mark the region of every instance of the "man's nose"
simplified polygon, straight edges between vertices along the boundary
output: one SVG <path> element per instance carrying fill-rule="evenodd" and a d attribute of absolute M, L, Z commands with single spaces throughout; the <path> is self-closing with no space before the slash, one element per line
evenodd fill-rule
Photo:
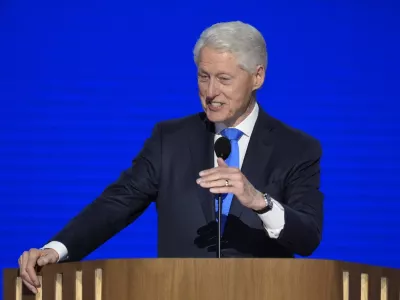
<path fill-rule="evenodd" d="M 207 89 L 207 98 L 211 98 L 212 99 L 219 94 L 219 89 L 218 82 L 214 79 L 210 79 Z"/>

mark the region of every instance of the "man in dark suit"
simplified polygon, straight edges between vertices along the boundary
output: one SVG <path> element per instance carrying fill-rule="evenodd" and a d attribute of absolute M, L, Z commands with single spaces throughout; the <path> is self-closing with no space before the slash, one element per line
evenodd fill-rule
<path fill-rule="evenodd" d="M 152 202 L 156 203 L 158 215 L 158 253 L 160 257 L 216 257 L 216 195 L 223 195 L 222 218 L 222 257 L 292 257 L 296 254 L 307 256 L 313 253 L 320 243 L 323 219 L 323 196 L 319 190 L 321 147 L 317 140 L 284 124 L 266 113 L 256 100 L 256 92 L 264 82 L 267 59 L 266 45 L 262 35 L 252 26 L 239 22 L 217 23 L 203 32 L 194 49 L 194 57 L 198 70 L 199 94 L 204 112 L 183 118 L 159 123 L 130 167 L 94 201 L 90 204 L 41 249 L 32 249 L 23 253 L 19 260 L 21 275 L 26 285 L 35 293 L 38 282 L 33 266 L 64 261 L 74 261 L 82 259 L 135 220 Z M 231 141 L 231 153 L 225 161 L 214 154 L 214 143 L 222 135 Z"/>

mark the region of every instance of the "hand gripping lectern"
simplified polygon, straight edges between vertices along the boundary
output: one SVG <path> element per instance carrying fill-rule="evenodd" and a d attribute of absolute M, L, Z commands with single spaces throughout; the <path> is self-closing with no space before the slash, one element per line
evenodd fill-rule
<path fill-rule="evenodd" d="M 106 260 L 63 263 L 46 266 L 38 272 L 42 286 L 36 296 L 25 288 L 18 274 L 18 269 L 4 269 L 4 300 L 145 300 L 213 300 L 248 300 L 268 299 L 276 300 L 283 299 L 306 300 L 357 300 L 361 299 L 378 300 L 399 300 L 400 292 L 400 270 L 337 261 L 305 259 L 159 259 Z"/>

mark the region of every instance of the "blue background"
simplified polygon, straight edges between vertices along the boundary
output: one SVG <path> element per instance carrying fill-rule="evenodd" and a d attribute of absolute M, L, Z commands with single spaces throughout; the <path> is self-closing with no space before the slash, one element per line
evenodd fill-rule
<path fill-rule="evenodd" d="M 251 23 L 264 34 L 269 50 L 269 63 L 266 82 L 259 95 L 259 101 L 270 114 L 319 138 L 324 150 L 322 166 L 322 189 L 325 194 L 325 220 L 323 242 L 312 257 L 345 260 L 400 268 L 400 244 L 399 191 L 400 167 L 399 74 L 400 6 L 398 1 L 317 0 L 289 1 L 150 1 L 37 1 L 3 0 L 0 4 L 0 233 L 0 267 L 16 267 L 19 255 L 26 249 L 41 246 L 128 167 L 156 122 L 197 112 L 201 109 L 197 94 L 196 71 L 192 58 L 192 49 L 201 31 L 215 22 L 237 20 Z M 92 254 L 86 259 L 126 257 L 156 257 L 156 217 L 153 205 L 137 221 Z"/>

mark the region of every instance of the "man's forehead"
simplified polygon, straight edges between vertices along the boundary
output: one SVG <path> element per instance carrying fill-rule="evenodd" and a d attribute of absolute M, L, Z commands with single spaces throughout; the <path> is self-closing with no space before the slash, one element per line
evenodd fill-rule
<path fill-rule="evenodd" d="M 209 60 L 205 59 L 203 60 L 199 60 L 198 67 L 198 71 L 217 73 L 232 72 L 236 72 L 240 71 L 239 65 L 237 64 L 236 60 Z"/>
<path fill-rule="evenodd" d="M 205 47 L 200 51 L 199 58 L 200 60 L 209 61 L 236 61 L 236 58 L 234 54 L 228 51 L 223 50 L 219 50 L 207 47 Z"/>

